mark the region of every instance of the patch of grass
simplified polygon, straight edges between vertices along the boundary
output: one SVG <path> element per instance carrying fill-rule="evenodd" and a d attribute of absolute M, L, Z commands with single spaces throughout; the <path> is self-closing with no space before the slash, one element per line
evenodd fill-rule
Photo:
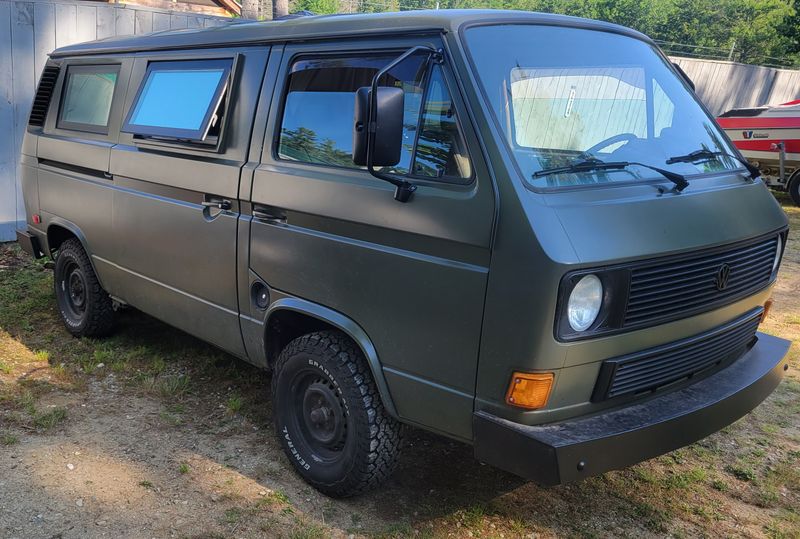
<path fill-rule="evenodd" d="M 63 421 L 67 416 L 67 410 L 62 407 L 56 407 L 44 413 L 36 413 L 34 416 L 34 425 L 39 428 L 46 431 L 52 429 Z"/>
<path fill-rule="evenodd" d="M 184 462 L 179 465 L 179 469 L 178 469 L 180 474 L 187 474 L 190 470 L 190 469 L 188 464 Z"/>
<path fill-rule="evenodd" d="M 151 481 L 147 480 L 143 480 L 138 483 L 139 485 L 140 486 L 146 489 L 152 489 L 153 487 L 153 485 Z"/>
<path fill-rule="evenodd" d="M 148 366 L 149 371 L 157 375 L 163 373 L 166 369 L 166 362 L 161 355 L 156 355 L 151 361 Z"/>
<path fill-rule="evenodd" d="M 727 483 L 721 479 L 717 478 L 718 479 L 714 479 L 711 483 L 712 488 L 721 492 L 727 492 L 729 487 Z"/>
<path fill-rule="evenodd" d="M 190 380 L 188 375 L 174 375 L 162 377 L 157 383 L 156 388 L 157 392 L 164 398 L 179 398 L 187 394 L 190 388 Z"/>
<path fill-rule="evenodd" d="M 6 363 L 2 361 L 0 361 L 0 373 L 9 374 L 12 372 L 12 367 Z"/>
<path fill-rule="evenodd" d="M 321 539 L 328 536 L 326 532 L 325 528 L 315 523 L 304 520 L 298 519 L 289 534 L 289 539 Z"/>
<path fill-rule="evenodd" d="M 239 413 L 242 409 L 243 405 L 243 399 L 238 395 L 232 395 L 228 400 L 226 404 L 227 411 L 231 414 L 235 414 Z"/>
<path fill-rule="evenodd" d="M 228 524 L 234 524 L 238 522 L 242 517 L 244 513 L 243 509 L 238 507 L 234 507 L 225 510 L 224 515 L 224 522 Z"/>
<path fill-rule="evenodd" d="M 687 488 L 695 484 L 702 482 L 706 479 L 707 473 L 703 468 L 697 468 L 697 467 L 689 470 L 676 472 L 668 477 L 665 484 L 670 488 L 677 488 L 682 489 Z"/>
<path fill-rule="evenodd" d="M 0 445 L 6 446 L 10 446 L 16 444 L 19 440 L 17 436 L 11 434 L 5 433 L 7 434 L 0 435 Z"/>
<path fill-rule="evenodd" d="M 649 530 L 656 533 L 665 533 L 667 530 L 666 525 L 668 518 L 668 514 L 664 510 L 644 501 L 632 501 L 634 515 L 641 519 L 645 527 Z"/>
<path fill-rule="evenodd" d="M 740 465 L 727 465 L 724 470 L 729 473 L 741 481 L 750 482 L 756 480 L 756 475 L 755 471 L 750 468 L 746 466 Z"/>
<path fill-rule="evenodd" d="M 16 400 L 17 400 L 17 406 L 25 410 L 29 415 L 34 416 L 36 415 L 36 409 L 35 405 L 36 401 L 35 397 L 32 391 L 26 389 L 20 393 Z"/>
<path fill-rule="evenodd" d="M 160 419 L 166 423 L 171 424 L 169 425 L 175 426 L 180 425 L 183 421 L 181 417 L 169 413 L 165 411 L 161 411 L 159 415 Z"/>

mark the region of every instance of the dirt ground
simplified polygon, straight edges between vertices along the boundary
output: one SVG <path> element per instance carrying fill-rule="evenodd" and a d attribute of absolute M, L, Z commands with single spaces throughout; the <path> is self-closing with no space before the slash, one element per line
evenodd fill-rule
<path fill-rule="evenodd" d="M 295 475 L 272 434 L 268 375 L 133 310 L 123 313 L 115 336 L 102 341 L 72 339 L 60 325 L 54 305 L 51 272 L 23 255 L 15 245 L 0 246 L 0 538 L 176 537 L 197 538 L 285 537 L 290 538 L 347 537 L 602 537 L 721 536 L 800 537 L 800 356 L 796 343 L 791 350 L 792 369 L 778 390 L 752 414 L 701 442 L 656 459 L 574 485 L 545 490 L 475 461 L 468 446 L 409 429 L 399 470 L 383 489 L 351 500 L 333 500 L 314 491 Z M 770 317 L 761 330 L 794 340 L 800 332 L 800 237 L 791 235 Z M 796 230 L 800 222 L 800 210 L 783 202 Z"/>

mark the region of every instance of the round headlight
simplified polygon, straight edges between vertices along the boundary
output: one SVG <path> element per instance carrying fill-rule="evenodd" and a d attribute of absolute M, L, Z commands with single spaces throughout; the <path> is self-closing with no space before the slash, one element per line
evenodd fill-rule
<path fill-rule="evenodd" d="M 782 240 L 781 236 L 778 236 L 777 247 L 775 256 L 772 269 L 773 273 L 776 270 L 779 264 L 781 256 L 782 244 Z"/>
<path fill-rule="evenodd" d="M 591 274 L 585 276 L 576 284 L 571 293 L 568 302 L 567 309 L 568 321 L 573 330 L 578 331 L 584 331 L 590 327 L 594 322 L 598 315 L 602 304 L 603 290 L 602 284 L 600 280 L 596 275 Z"/>

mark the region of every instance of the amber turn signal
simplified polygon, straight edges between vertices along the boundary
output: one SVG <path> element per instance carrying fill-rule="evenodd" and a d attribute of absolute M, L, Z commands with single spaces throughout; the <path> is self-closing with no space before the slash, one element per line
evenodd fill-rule
<path fill-rule="evenodd" d="M 506 402 L 510 405 L 528 409 L 537 409 L 545 406 L 548 400 L 553 383 L 554 377 L 554 373 L 532 373 L 514 372 L 511 381 L 506 397 Z"/>

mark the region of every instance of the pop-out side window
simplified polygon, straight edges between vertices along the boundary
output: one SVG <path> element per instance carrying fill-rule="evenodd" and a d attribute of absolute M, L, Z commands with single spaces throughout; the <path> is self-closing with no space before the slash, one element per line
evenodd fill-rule
<path fill-rule="evenodd" d="M 145 137 L 160 137 L 199 142 L 205 141 L 211 131 L 219 127 L 220 117 L 219 112 L 230 78 L 232 59 L 216 59 L 212 60 L 173 61 L 154 61 L 149 63 L 146 74 L 124 124 L 122 131 Z"/>
<path fill-rule="evenodd" d="M 109 118 L 114 93 L 120 69 L 120 65 L 71 65 L 67 70 L 57 125 L 57 128 L 107 134 Z"/>

